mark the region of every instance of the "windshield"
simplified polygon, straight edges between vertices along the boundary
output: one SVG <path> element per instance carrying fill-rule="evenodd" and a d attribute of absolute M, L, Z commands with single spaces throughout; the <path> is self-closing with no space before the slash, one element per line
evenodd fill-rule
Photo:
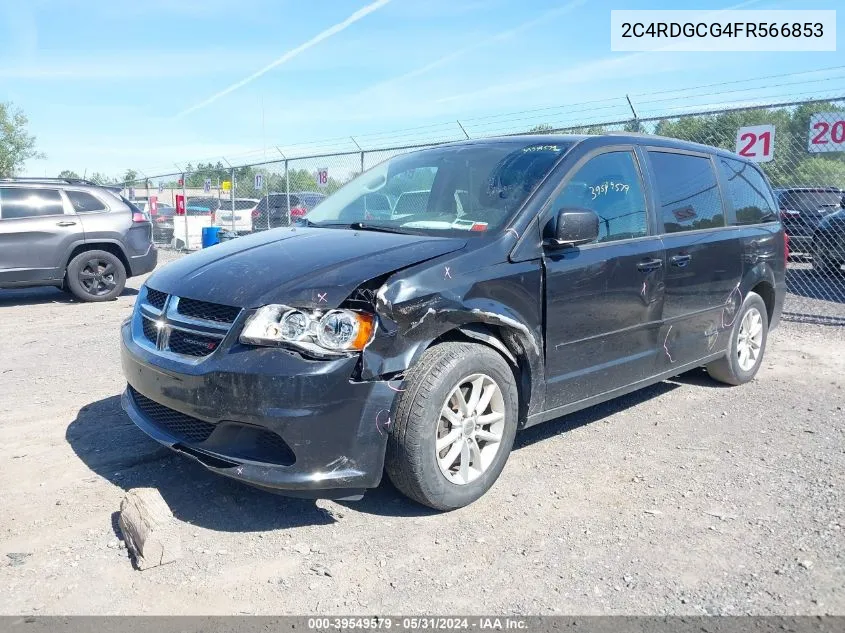
<path fill-rule="evenodd" d="M 319 226 L 359 223 L 375 227 L 383 227 L 410 232 L 470 232 L 480 234 L 503 227 L 562 155 L 572 146 L 570 142 L 538 143 L 534 140 L 513 141 L 507 140 L 434 148 L 392 158 L 354 179 L 320 204 L 306 216 L 311 224 Z"/>
<path fill-rule="evenodd" d="M 843 195 L 835 191 L 815 190 L 808 191 L 787 191 L 780 194 L 779 199 L 779 206 L 784 209 L 803 211 L 813 211 L 828 207 L 839 207 Z"/>

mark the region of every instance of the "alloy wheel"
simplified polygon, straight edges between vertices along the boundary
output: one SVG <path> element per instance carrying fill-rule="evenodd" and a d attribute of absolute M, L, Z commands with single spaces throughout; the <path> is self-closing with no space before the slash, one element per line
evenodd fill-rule
<path fill-rule="evenodd" d="M 505 406 L 502 392 L 496 381 L 484 374 L 473 374 L 461 380 L 451 391 L 441 409 L 438 421 L 435 444 L 436 457 L 441 473 L 453 484 L 464 485 L 475 481 L 490 467 L 500 448 L 505 426 Z"/>
<path fill-rule="evenodd" d="M 752 307 L 745 314 L 740 325 L 737 342 L 737 348 L 738 362 L 742 371 L 749 371 L 756 365 L 762 350 L 763 328 L 763 321 L 762 316 L 758 309 Z"/>
<path fill-rule="evenodd" d="M 115 279 L 116 268 L 113 263 L 98 258 L 94 258 L 87 261 L 79 270 L 78 277 L 80 283 L 88 294 L 95 296 L 101 296 L 109 293 L 116 287 L 117 283 Z"/>

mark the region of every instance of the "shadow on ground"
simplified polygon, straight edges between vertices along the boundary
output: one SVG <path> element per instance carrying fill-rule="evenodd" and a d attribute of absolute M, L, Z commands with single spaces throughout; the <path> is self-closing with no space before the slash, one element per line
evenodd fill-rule
<path fill-rule="evenodd" d="M 5 307 L 53 303 L 68 304 L 84 304 L 71 294 L 52 286 L 46 287 L 40 287 L 13 289 L 0 289 L 0 307 Z M 134 296 L 138 294 L 137 289 L 126 287 L 120 296 Z"/>
<path fill-rule="evenodd" d="M 66 431 L 66 439 L 79 458 L 94 472 L 122 488 L 149 487 L 158 489 L 178 520 L 209 529 L 231 532 L 252 532 L 331 523 L 336 520 L 313 500 L 289 498 L 256 489 L 208 471 L 201 465 L 154 442 L 135 426 L 121 409 L 119 396 L 113 396 L 83 407 Z M 518 433 L 513 450 L 522 450 L 536 443 L 597 421 L 672 391 L 685 383 L 715 385 L 705 374 L 690 372 L 672 381 L 665 381 L 622 397 L 530 428 Z M 338 502 L 356 512 L 393 517 L 419 517 L 437 513 L 407 499 L 399 493 L 385 477 L 379 488 L 368 491 L 360 502 Z"/>

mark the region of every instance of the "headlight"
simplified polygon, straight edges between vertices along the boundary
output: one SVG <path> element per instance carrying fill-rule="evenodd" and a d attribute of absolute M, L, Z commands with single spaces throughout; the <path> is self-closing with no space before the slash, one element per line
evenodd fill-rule
<path fill-rule="evenodd" d="M 241 343 L 256 345 L 285 345 L 307 351 L 319 355 L 336 355 L 363 350 L 372 338 L 375 328 L 375 319 L 373 314 L 349 310 L 338 309 L 326 311 L 302 310 L 280 305 L 270 305 L 261 308 L 249 318 L 240 336 Z"/>

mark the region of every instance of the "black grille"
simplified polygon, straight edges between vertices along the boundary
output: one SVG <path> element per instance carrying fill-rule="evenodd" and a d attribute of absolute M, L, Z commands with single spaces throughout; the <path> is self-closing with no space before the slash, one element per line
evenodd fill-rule
<path fill-rule="evenodd" d="M 155 344 L 157 340 L 158 329 L 156 327 L 154 321 L 142 317 L 142 325 L 143 333 L 146 339 Z"/>
<path fill-rule="evenodd" d="M 167 298 L 167 294 L 147 287 L 147 303 L 148 303 L 161 311 L 163 309 Z"/>
<path fill-rule="evenodd" d="M 221 323 L 231 324 L 240 312 L 240 308 L 219 304 L 211 303 L 184 298 L 180 298 L 177 311 L 182 315 L 200 319 L 204 319 Z"/>
<path fill-rule="evenodd" d="M 147 418 L 151 422 L 178 440 L 187 442 L 200 443 L 206 441 L 214 430 L 214 425 L 181 413 L 159 404 L 147 398 L 136 391 L 130 386 L 129 390 L 136 405 Z"/>
<path fill-rule="evenodd" d="M 213 337 L 209 337 L 196 332 L 187 332 L 173 329 L 170 334 L 168 346 L 170 351 L 179 354 L 201 357 L 208 355 L 214 351 L 220 343 L 221 339 Z"/>

